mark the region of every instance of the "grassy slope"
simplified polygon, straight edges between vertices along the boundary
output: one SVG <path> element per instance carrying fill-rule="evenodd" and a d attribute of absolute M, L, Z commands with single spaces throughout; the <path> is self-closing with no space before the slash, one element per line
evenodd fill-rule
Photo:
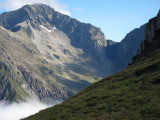
<path fill-rule="evenodd" d="M 124 70 L 120 72 L 110 76 L 94 84 L 82 91 L 78 94 L 72 97 L 61 104 L 47 109 L 42 111 L 37 114 L 27 118 L 24 120 L 85 120 L 125 120 L 145 120 L 147 119 L 152 120 L 156 120 L 160 119 L 160 61 L 160 50 L 157 50 L 142 58 L 137 62 L 131 65 Z"/>

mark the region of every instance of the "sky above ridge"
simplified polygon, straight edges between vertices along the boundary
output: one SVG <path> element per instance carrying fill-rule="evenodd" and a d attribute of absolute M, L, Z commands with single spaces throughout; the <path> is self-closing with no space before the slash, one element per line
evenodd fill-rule
<path fill-rule="evenodd" d="M 0 13 L 18 9 L 19 8 L 26 4 L 41 3 L 47 4 L 54 8 L 56 10 L 64 14 L 66 14 L 81 21 L 81 22 L 90 23 L 100 28 L 104 33 L 107 39 L 110 39 L 116 41 L 120 41 L 124 38 L 126 34 L 135 28 L 139 27 L 145 23 L 147 23 L 149 19 L 156 16 L 160 8 L 160 0 L 0 0 Z"/>

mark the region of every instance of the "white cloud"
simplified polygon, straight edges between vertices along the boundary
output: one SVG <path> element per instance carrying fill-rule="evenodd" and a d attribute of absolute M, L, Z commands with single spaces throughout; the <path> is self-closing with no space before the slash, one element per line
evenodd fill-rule
<path fill-rule="evenodd" d="M 0 2 L 0 8 L 3 9 L 8 10 L 6 11 L 15 10 L 27 4 L 31 4 L 29 5 L 37 3 L 41 3 L 49 5 L 55 9 L 56 10 L 62 13 L 70 16 L 71 14 L 67 9 L 67 5 L 61 3 L 60 0 L 4 0 L 6 1 Z"/>
<path fill-rule="evenodd" d="M 31 100 L 33 101 L 24 102 L 20 103 L 13 103 L 9 105 L 5 104 L 7 103 L 1 102 L 0 103 L 0 120 L 18 120 L 29 116 L 38 112 L 39 111 L 48 107 L 50 107 L 50 105 L 48 105 L 35 101 Z M 54 105 L 60 103 L 60 101 L 55 101 L 51 103 Z"/>

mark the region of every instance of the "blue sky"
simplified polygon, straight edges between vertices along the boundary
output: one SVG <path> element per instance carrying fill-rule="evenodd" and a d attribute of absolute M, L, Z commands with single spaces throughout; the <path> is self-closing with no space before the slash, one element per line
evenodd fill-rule
<path fill-rule="evenodd" d="M 74 0 L 63 0 L 60 2 L 66 2 L 64 3 L 68 4 L 69 11 L 71 11 L 71 16 L 79 19 L 80 21 L 90 23 L 98 27 L 100 27 L 105 34 L 107 39 L 111 39 L 115 41 L 119 41 L 123 39 L 127 33 L 134 29 L 135 28 L 139 27 L 145 23 L 151 18 L 157 15 L 158 11 L 160 8 L 160 0 L 78 0 L 80 1 Z"/>
<path fill-rule="evenodd" d="M 66 14 L 70 14 L 70 16 L 77 19 L 81 21 L 81 22 L 90 23 L 102 29 L 107 39 L 110 39 L 115 41 L 119 41 L 123 39 L 127 33 L 134 29 L 139 27 L 145 23 L 151 18 L 157 15 L 158 11 L 160 8 L 160 0 L 6 0 L 5 4 L 4 5 L 3 0 L 0 0 L 0 12 L 8 11 L 11 10 L 16 9 L 16 7 L 14 1 L 18 1 L 17 2 L 16 6 L 18 4 L 17 8 L 23 5 L 23 4 L 35 2 L 40 2 L 51 5 L 51 6 L 56 8 L 57 10 L 65 13 L 66 11 Z"/>

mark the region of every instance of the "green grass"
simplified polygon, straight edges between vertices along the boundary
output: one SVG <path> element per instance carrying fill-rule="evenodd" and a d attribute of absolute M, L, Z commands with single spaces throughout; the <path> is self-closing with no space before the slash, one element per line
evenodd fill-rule
<path fill-rule="evenodd" d="M 29 117 L 23 120 L 159 120 L 160 118 L 160 50 L 155 50 L 155 51 L 142 58 L 137 62 L 131 65 L 125 69 L 98 82 L 90 86 L 61 104 L 41 111 L 39 113 Z"/>

